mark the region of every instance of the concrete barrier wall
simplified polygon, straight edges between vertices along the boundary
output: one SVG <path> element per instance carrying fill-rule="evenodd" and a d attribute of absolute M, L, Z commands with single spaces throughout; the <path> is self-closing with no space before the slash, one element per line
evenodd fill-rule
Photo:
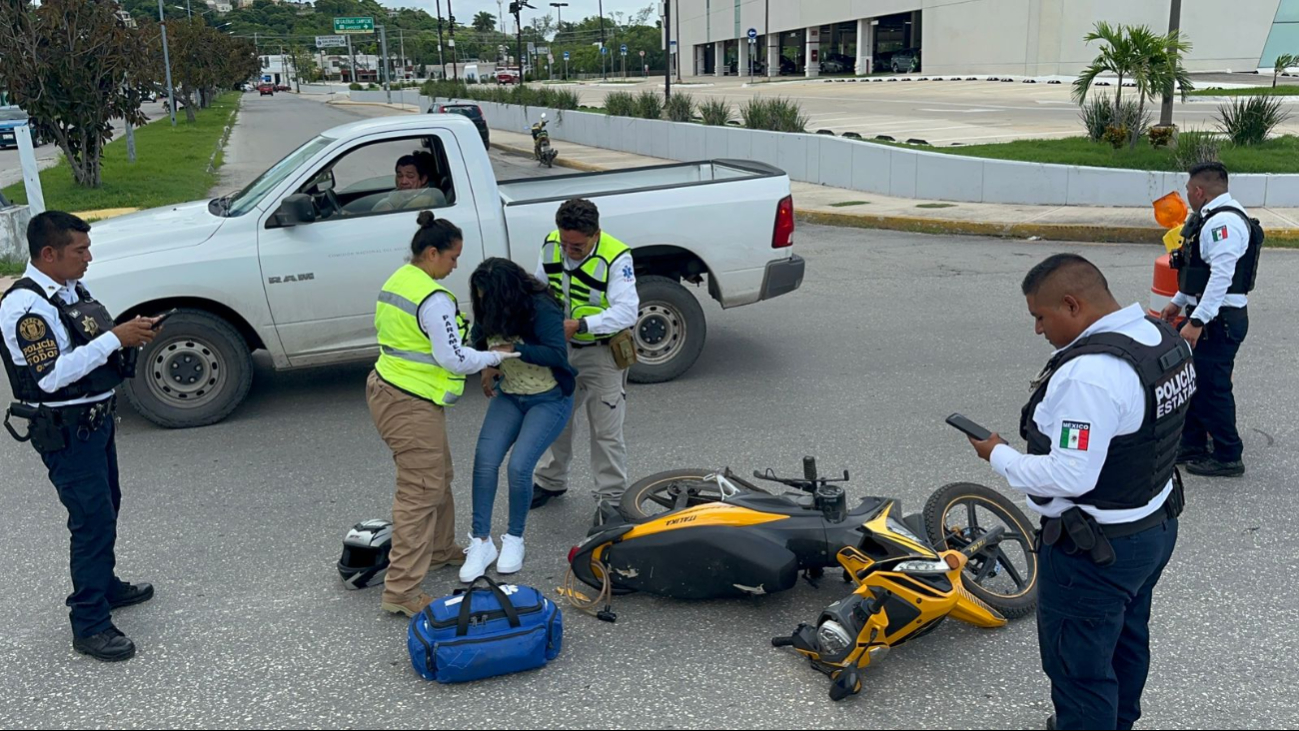
<path fill-rule="evenodd" d="M 27 225 L 31 218 L 31 213 L 27 205 L 15 205 L 0 209 L 0 261 L 15 263 L 22 263 L 27 261 L 29 257 L 26 236 Z"/>
<path fill-rule="evenodd" d="M 547 113 L 553 140 L 679 161 L 730 158 L 762 161 L 786 171 L 792 180 L 896 197 L 979 203 L 1121 207 L 1142 206 L 1170 192 L 1184 190 L 1185 174 L 991 160 L 880 145 L 825 135 L 778 133 L 663 121 L 622 118 L 599 114 L 473 101 L 482 108 L 491 128 L 526 134 L 543 111 Z M 1299 207 L 1299 175 L 1233 175 L 1232 194 L 1246 207 Z M 384 92 L 351 92 L 355 101 L 385 102 Z M 426 110 L 434 100 L 406 94 L 406 103 L 417 103 Z"/>

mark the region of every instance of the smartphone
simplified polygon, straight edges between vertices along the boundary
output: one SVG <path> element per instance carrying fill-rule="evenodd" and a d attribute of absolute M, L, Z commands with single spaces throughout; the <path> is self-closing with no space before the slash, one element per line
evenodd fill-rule
<path fill-rule="evenodd" d="M 993 435 L 990 431 L 959 413 L 955 413 L 946 418 L 947 423 L 962 432 L 978 441 L 985 441 Z"/>
<path fill-rule="evenodd" d="M 150 329 L 158 330 L 167 319 L 178 312 L 178 309 L 174 308 L 158 316 Z"/>

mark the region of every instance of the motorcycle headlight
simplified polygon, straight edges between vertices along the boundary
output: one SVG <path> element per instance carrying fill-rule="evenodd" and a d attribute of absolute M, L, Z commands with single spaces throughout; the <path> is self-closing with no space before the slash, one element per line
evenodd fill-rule
<path fill-rule="evenodd" d="M 826 658 L 836 658 L 845 654 L 855 641 L 838 621 L 828 620 L 820 625 L 817 632 L 818 643 L 821 655 Z"/>
<path fill-rule="evenodd" d="M 952 569 L 945 560 L 940 559 L 936 560 L 922 559 L 924 560 L 911 560 L 902 562 L 893 567 L 892 571 L 914 574 L 941 574 L 946 573 Z"/>

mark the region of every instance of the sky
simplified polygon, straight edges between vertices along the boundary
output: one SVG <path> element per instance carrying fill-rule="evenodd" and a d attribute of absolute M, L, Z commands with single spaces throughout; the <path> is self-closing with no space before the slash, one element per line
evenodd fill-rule
<path fill-rule="evenodd" d="M 533 16 L 554 15 L 556 9 L 549 6 L 551 1 L 568 2 L 569 6 L 562 9 L 563 17 L 568 20 L 575 20 L 596 15 L 598 11 L 598 0 L 529 0 L 529 4 L 535 6 L 536 10 L 525 9 L 521 17 L 525 27 Z M 496 0 L 451 0 L 458 22 L 467 23 L 477 12 L 486 11 L 498 16 L 498 4 Z M 630 15 L 650 5 L 658 8 L 659 0 L 603 0 L 603 8 L 606 15 L 614 11 L 620 11 Z M 435 7 L 435 0 L 378 0 L 387 7 L 409 7 L 423 9 L 433 15 Z M 444 14 L 446 10 L 447 0 L 441 0 Z M 510 0 L 505 0 L 504 7 L 508 10 Z"/>

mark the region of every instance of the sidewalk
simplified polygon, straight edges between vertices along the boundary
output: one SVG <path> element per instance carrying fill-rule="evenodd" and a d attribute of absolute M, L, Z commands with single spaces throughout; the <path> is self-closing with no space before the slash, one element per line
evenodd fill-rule
<path fill-rule="evenodd" d="M 1141 242 L 1161 243 L 1165 232 L 1154 220 L 1152 207 L 1110 208 L 961 203 L 896 198 L 797 182 L 792 186 L 798 217 L 809 223 L 954 235 L 983 235 L 1010 238 L 1123 243 Z M 601 171 L 675 162 L 556 141 L 554 146 L 560 152 L 555 164 L 583 171 Z M 1269 243 L 1299 243 L 1299 208 L 1250 210 L 1267 230 Z M 527 135 L 492 129 L 492 146 L 505 151 L 532 156 L 532 139 Z"/>

